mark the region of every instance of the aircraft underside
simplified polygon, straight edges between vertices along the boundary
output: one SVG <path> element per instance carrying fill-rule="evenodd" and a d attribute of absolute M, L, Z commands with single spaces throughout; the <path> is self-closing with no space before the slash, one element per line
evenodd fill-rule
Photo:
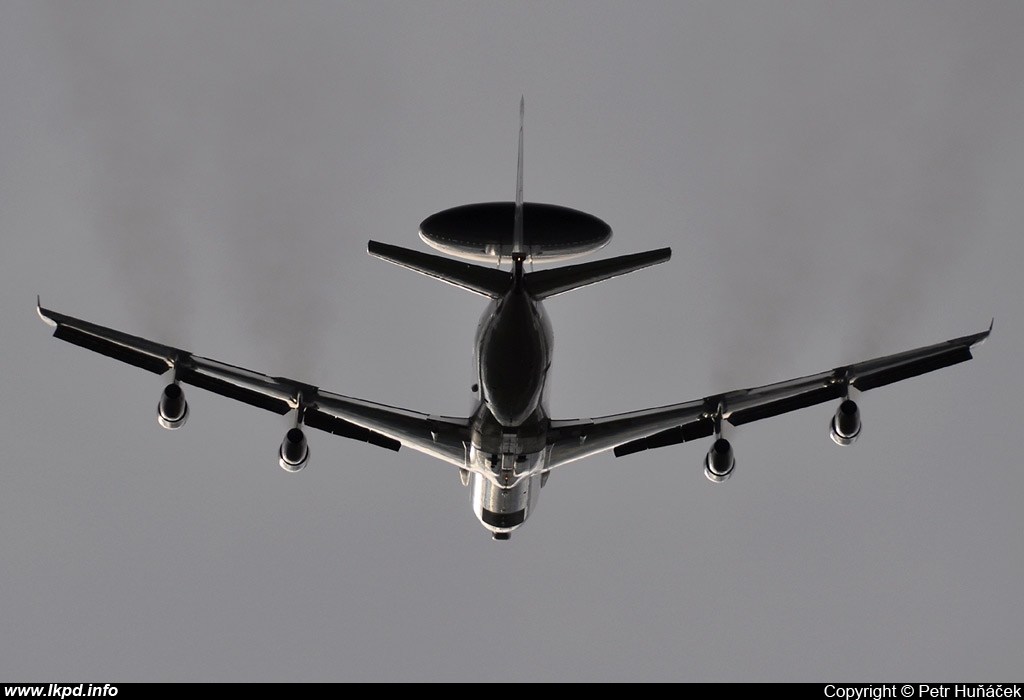
<path fill-rule="evenodd" d="M 421 224 L 420 238 L 460 261 L 373 241 L 367 246 L 369 254 L 490 299 L 477 330 L 475 356 L 480 403 L 469 417 L 439 416 L 341 395 L 302 381 L 252 371 L 46 309 L 37 301 L 37 312 L 60 339 L 159 375 L 171 374 L 157 405 L 157 422 L 171 431 L 183 427 L 191 413 L 181 385 L 188 384 L 289 418 L 290 425 L 278 450 L 278 462 L 287 472 L 300 472 L 309 463 L 308 428 L 396 451 L 404 446 L 458 468 L 463 483 L 471 488 L 474 514 L 495 539 L 506 539 L 528 519 L 551 470 L 609 450 L 617 457 L 697 440 L 710 440 L 703 471 L 710 481 L 721 484 L 734 472 L 735 455 L 722 430 L 827 402 L 838 403 L 828 431 L 836 445 L 851 445 L 862 432 L 856 394 L 970 360 L 972 348 L 990 336 L 987 331 L 774 384 L 723 392 L 676 404 L 593 418 L 553 419 L 546 413 L 545 390 L 553 352 L 553 336 L 541 302 L 548 298 L 669 260 L 669 248 L 530 272 L 524 270 L 525 263 L 559 261 L 593 252 L 610 242 L 611 228 L 597 217 L 564 207 L 523 202 L 522 103 L 516 201 L 465 205 L 434 214 Z M 500 270 L 501 263 L 511 263 L 512 270 Z M 487 267 L 464 260 L 489 262 Z"/>

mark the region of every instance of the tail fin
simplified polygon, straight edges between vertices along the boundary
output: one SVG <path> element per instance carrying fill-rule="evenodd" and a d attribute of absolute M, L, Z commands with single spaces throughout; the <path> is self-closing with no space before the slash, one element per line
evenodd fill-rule
<path fill-rule="evenodd" d="M 530 257 L 524 237 L 523 150 L 525 99 L 521 97 L 516 199 L 515 203 L 512 248 L 513 269 L 511 274 L 495 269 L 452 260 L 374 241 L 368 243 L 368 253 L 374 256 L 490 298 L 500 298 L 513 286 L 524 285 L 530 295 L 540 300 L 663 262 L 670 258 L 671 250 L 666 248 L 565 267 L 528 273 L 524 272 L 524 260 Z M 537 211 L 550 214 L 556 210 L 571 223 L 576 219 L 586 216 L 590 247 L 595 249 L 605 244 L 612 233 L 607 225 L 594 217 L 551 205 L 530 205 L 539 207 Z M 472 211 L 479 220 L 481 208 L 493 209 L 494 203 L 461 207 L 436 214 L 421 225 L 421 236 L 436 248 L 435 235 L 423 235 L 429 221 L 458 212 L 462 215 Z M 594 236 L 595 228 L 600 235 Z"/>
<path fill-rule="evenodd" d="M 511 277 L 508 272 L 493 268 L 488 268 L 442 257 L 428 254 L 374 241 L 368 241 L 368 253 L 376 257 L 490 298 L 500 298 L 511 286 Z"/>
<path fill-rule="evenodd" d="M 525 285 L 528 292 L 535 298 L 540 300 L 586 286 L 669 260 L 671 255 L 670 247 L 656 250 L 615 257 L 604 260 L 527 273 L 525 277 Z"/>
<path fill-rule="evenodd" d="M 521 258 L 525 253 L 525 246 L 523 220 L 523 143 L 525 98 L 521 96 L 519 141 L 517 175 L 517 183 L 513 240 L 513 256 Z"/>

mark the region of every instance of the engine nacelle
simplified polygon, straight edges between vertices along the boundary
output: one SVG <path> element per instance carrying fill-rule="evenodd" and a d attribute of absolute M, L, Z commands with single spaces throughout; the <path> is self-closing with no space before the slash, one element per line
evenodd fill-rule
<path fill-rule="evenodd" d="M 830 424 L 830 436 L 835 443 L 842 446 L 848 446 L 856 440 L 861 431 L 861 421 L 858 406 L 853 400 L 846 399 L 839 406 Z"/>
<path fill-rule="evenodd" d="M 189 408 L 182 389 L 177 383 L 167 384 L 162 393 L 158 405 L 157 417 L 159 425 L 171 431 L 180 428 L 186 423 L 189 413 Z"/>
<path fill-rule="evenodd" d="M 286 471 L 293 473 L 301 471 L 308 464 L 309 454 L 308 444 L 304 432 L 297 427 L 289 430 L 281 444 L 279 451 L 279 464 Z"/>
<path fill-rule="evenodd" d="M 709 449 L 704 461 L 705 476 L 714 483 L 722 483 L 730 477 L 735 467 L 735 458 L 730 442 L 723 438 L 718 438 Z"/>

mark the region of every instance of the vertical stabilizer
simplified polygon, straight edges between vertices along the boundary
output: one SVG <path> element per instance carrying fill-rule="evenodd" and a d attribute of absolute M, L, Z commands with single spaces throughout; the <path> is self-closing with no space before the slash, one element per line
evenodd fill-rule
<path fill-rule="evenodd" d="M 525 106 L 525 98 L 521 96 L 520 113 L 520 123 L 518 157 L 516 198 L 513 240 L 513 256 L 521 258 L 525 253 L 523 222 L 523 130 Z"/>

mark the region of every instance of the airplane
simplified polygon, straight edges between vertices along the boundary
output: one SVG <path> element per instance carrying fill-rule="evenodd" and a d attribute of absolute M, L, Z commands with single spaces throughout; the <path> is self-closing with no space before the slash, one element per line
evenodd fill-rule
<path fill-rule="evenodd" d="M 475 409 L 466 418 L 427 414 L 340 395 L 300 381 L 255 372 L 42 308 L 37 296 L 37 312 L 60 339 L 160 375 L 172 374 L 157 403 L 158 424 L 173 431 L 184 426 L 190 413 L 181 384 L 187 384 L 292 418 L 278 451 L 279 465 L 288 472 L 298 472 L 308 464 L 310 452 L 304 428 L 311 428 L 392 450 L 408 447 L 457 467 L 463 485 L 471 488 L 473 513 L 495 540 L 507 540 L 529 517 L 552 470 L 610 449 L 617 456 L 713 437 L 703 465 L 707 479 L 720 484 L 731 477 L 736 462 L 732 445 L 724 435 L 726 426 L 737 426 L 826 402 L 839 401 L 828 431 L 835 444 L 851 445 L 862 432 L 856 394 L 972 359 L 971 349 L 985 340 L 993 329 L 943 342 L 778 383 L 715 394 L 687 402 L 595 418 L 553 419 L 546 408 L 546 381 L 552 361 L 553 335 L 542 302 L 551 297 L 669 260 L 670 248 L 527 272 L 527 263 L 561 261 L 590 253 L 609 243 L 612 228 L 595 216 L 561 206 L 523 201 L 523 102 L 521 100 L 516 201 L 469 204 L 438 212 L 421 222 L 420 239 L 460 261 L 370 240 L 368 254 L 481 295 L 490 301 L 478 324 L 475 342 Z"/>

